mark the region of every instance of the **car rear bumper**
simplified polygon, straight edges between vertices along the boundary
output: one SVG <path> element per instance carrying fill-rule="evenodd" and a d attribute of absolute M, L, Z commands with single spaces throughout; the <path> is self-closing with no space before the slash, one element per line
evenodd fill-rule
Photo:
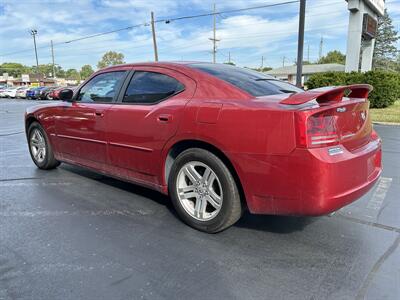
<path fill-rule="evenodd" d="M 363 147 L 351 152 L 342 146 L 340 153 L 332 155 L 328 150 L 333 147 L 313 149 L 297 149 L 287 156 L 274 156 L 254 157 L 248 155 L 239 159 L 241 165 L 245 164 L 248 171 L 241 176 L 249 210 L 253 213 L 262 214 L 313 216 L 329 214 L 358 199 L 372 188 L 382 172 L 381 159 L 381 141 L 377 139 L 371 141 Z"/>

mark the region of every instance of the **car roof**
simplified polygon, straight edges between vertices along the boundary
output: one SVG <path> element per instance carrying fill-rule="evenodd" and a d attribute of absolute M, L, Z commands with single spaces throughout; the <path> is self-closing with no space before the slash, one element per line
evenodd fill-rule
<path fill-rule="evenodd" d="M 212 63 L 207 62 L 191 61 L 161 61 L 159 62 L 145 62 L 129 63 L 116 65 L 108 67 L 100 70 L 102 71 L 109 70 L 118 69 L 122 67 L 128 67 L 143 66 L 147 66 L 152 67 L 150 66 L 156 67 L 154 66 L 163 67 L 177 67 L 188 66 L 192 64 L 214 64 Z"/>

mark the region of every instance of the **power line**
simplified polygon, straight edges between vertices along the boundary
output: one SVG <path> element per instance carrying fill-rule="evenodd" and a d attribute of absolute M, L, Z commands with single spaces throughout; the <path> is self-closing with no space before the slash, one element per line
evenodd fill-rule
<path fill-rule="evenodd" d="M 301 0 L 295 0 L 293 1 L 289 1 L 277 3 L 263 5 L 245 8 L 232 10 L 220 11 L 219 12 L 215 11 L 214 12 L 195 15 L 178 17 L 174 18 L 167 18 L 158 20 L 155 22 L 162 22 L 169 23 L 173 21 L 203 17 L 216 15 L 223 14 L 227 14 L 245 11 L 260 9 L 264 8 L 273 7 L 291 4 L 296 3 L 297 3 Z"/>
<path fill-rule="evenodd" d="M 289 34 L 294 35 L 298 32 L 294 30 L 292 31 L 286 30 L 284 31 L 278 31 L 271 33 L 263 33 L 252 35 L 236 35 L 229 38 L 224 38 L 224 41 L 240 39 L 252 39 L 256 37 L 279 37 L 283 34 Z M 172 47 L 166 47 L 162 44 L 161 51 L 179 49 L 179 50 L 193 47 L 195 46 L 204 45 L 203 41 L 194 42 L 186 43 L 181 43 Z M 145 39 L 138 40 L 134 42 L 141 42 L 148 41 L 148 43 L 143 45 L 133 46 L 129 45 L 125 45 L 116 47 L 112 47 L 112 50 L 137 49 L 151 46 L 151 41 L 150 37 Z M 322 29 L 334 28 L 338 28 L 348 26 L 345 24 L 331 24 L 333 25 L 322 26 L 316 29 L 306 29 L 305 32 L 311 32 L 318 31 Z M 102 47 L 80 48 L 75 50 L 92 50 L 91 53 L 101 53 L 105 49 L 110 49 L 110 46 L 104 46 Z M 77 57 L 87 55 L 87 53 L 63 54 L 60 52 L 57 53 L 59 58 L 73 57 Z M 280 38 L 278 39 L 284 41 L 293 39 L 293 36 L 291 37 L 286 37 L 283 39 Z M 28 53 L 29 57 L 35 56 L 33 53 Z M 227 47 L 230 49 L 237 48 L 241 48 L 239 47 Z M 206 50 L 199 50 L 199 52 L 203 52 Z"/>
<path fill-rule="evenodd" d="M 224 38 L 224 41 L 230 40 L 243 39 L 252 39 L 255 37 L 279 37 L 283 34 L 289 33 L 293 35 L 297 33 L 297 31 L 278 31 L 273 33 L 261 33 L 261 34 L 242 36 L 244 35 L 233 36 L 230 38 Z M 185 49 L 197 46 L 204 45 L 204 41 L 199 41 L 194 43 L 193 42 L 187 43 L 188 42 L 178 44 L 171 47 L 169 45 L 166 47 L 161 43 L 161 51 L 165 51 L 178 50 Z M 148 47 L 150 46 L 151 38 L 140 40 L 141 41 L 148 41 L 149 43 L 145 45 L 140 45 L 136 46 L 126 45 L 117 47 L 113 47 L 112 50 L 136 49 Z M 317 29 L 313 29 L 305 30 L 306 33 L 311 32 L 318 31 L 321 29 L 333 28 L 337 28 L 347 26 L 344 24 L 336 24 L 334 25 L 323 26 Z M 90 48 L 78 49 L 81 50 L 92 50 L 91 53 L 101 53 L 105 49 L 110 49 L 109 45 L 102 47 Z M 58 58 L 76 57 L 83 56 L 87 55 L 87 53 L 61 54 L 58 52 Z M 284 41 L 293 39 L 293 36 L 289 36 L 291 37 L 279 38 L 280 41 Z M 242 47 L 223 47 L 226 49 L 236 49 Z M 199 50 L 195 52 L 205 52 L 208 50 Z M 31 57 L 35 54 L 31 53 L 27 55 Z M 269 54 L 268 57 L 272 57 Z"/>
<path fill-rule="evenodd" d="M 62 44 L 66 44 L 74 42 L 92 38 L 118 32 L 140 27 L 150 25 L 147 23 L 141 23 L 143 24 L 138 24 L 126 27 L 113 30 L 96 34 L 91 35 L 78 38 L 67 41 L 56 43 L 56 45 Z"/>
<path fill-rule="evenodd" d="M 101 34 L 94 34 L 96 35 L 91 35 L 84 38 L 80 38 L 74 39 L 64 42 L 54 43 L 54 47 L 62 45 L 63 46 L 70 43 L 75 42 L 81 41 L 87 39 L 101 36 Z M 267 24 L 270 22 L 268 21 L 264 22 L 248 23 L 235 26 L 229 26 L 229 29 L 250 26 L 254 25 Z M 0 56 L 7 56 L 12 55 L 29 52 L 32 50 L 30 49 L 21 50 L 7 53 Z M 132 27 L 140 27 L 140 23 L 139 25 L 130 26 L 119 29 L 106 32 L 105 34 L 107 34 L 128 29 Z M 307 14 L 307 16 L 312 16 L 330 15 L 330 12 L 325 14 Z M 74 48 L 74 50 L 89 50 L 93 49 L 93 45 L 89 48 Z M 101 40 L 95 43 L 103 43 L 107 41 L 112 41 L 115 39 L 111 38 L 113 39 Z M 318 7 L 327 6 L 333 5 L 331 3 L 322 5 L 318 5 Z M 136 42 L 148 41 L 149 39 L 148 38 L 144 39 L 135 41 Z M 36 49 L 44 49 L 49 46 L 41 46 Z M 130 47 L 133 48 L 138 48 L 148 46 L 146 45 L 136 47 Z M 229 41 L 235 38 L 227 38 Z M 287 33 L 287 31 L 280 31 L 283 33 Z M 147 23 L 143 23 L 144 26 L 148 25 Z M 332 28 L 337 26 L 331 27 L 323 27 L 326 28 Z M 109 46 L 100 48 L 109 48 Z M 247 34 L 245 38 L 249 37 Z M 311 31 L 310 29 L 305 31 Z M 264 36 L 263 34 L 258 36 Z M 101 49 L 97 47 L 96 47 L 96 49 Z M 155 22 L 161 22 L 160 21 Z M 256 35 L 251 35 L 254 36 Z"/>
<path fill-rule="evenodd" d="M 299 2 L 299 0 L 295 0 L 293 1 L 289 1 L 270 4 L 257 6 L 231 10 L 217 12 L 217 11 L 214 12 L 201 14 L 184 16 L 173 18 L 164 18 L 154 21 L 154 23 L 158 23 L 163 22 L 168 24 L 173 21 L 177 21 L 181 20 L 197 18 L 216 15 L 221 14 L 227 14 L 239 12 L 259 9 L 278 6 L 287 5 Z M 65 41 L 54 43 L 54 45 L 68 44 L 74 42 L 101 36 L 132 29 L 151 25 L 145 21 L 144 23 L 137 24 L 100 33 L 90 35 Z M 0 56 L 7 56 L 20 53 L 31 51 L 31 49 L 27 49 L 25 50 L 21 50 L 13 52 L 2 54 Z M 49 46 L 43 46 L 39 48 L 46 48 Z"/>

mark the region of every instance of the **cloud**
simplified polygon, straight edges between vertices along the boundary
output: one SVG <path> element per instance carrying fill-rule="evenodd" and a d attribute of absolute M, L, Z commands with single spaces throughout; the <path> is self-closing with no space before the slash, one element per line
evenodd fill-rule
<path fill-rule="evenodd" d="M 51 59 L 49 44 L 50 40 L 54 40 L 56 62 L 66 68 L 77 68 L 88 63 L 94 66 L 107 50 L 121 51 L 129 62 L 153 60 L 152 36 L 149 25 L 67 44 L 61 42 L 115 29 L 149 22 L 150 11 L 155 11 L 156 19 L 211 12 L 214 0 L 189 0 L 185 1 L 165 0 L 103 0 L 91 1 L 87 0 L 57 1 L 4 1 L 0 6 L 0 40 L 0 54 L 29 49 L 33 51 L 0 57 L 0 63 L 6 61 L 16 61 L 27 64 L 34 64 L 33 42 L 28 30 L 35 27 L 38 31 L 39 63 L 49 63 Z M 298 3 L 283 6 L 259 9 L 230 14 L 217 15 L 218 61 L 225 61 L 230 51 L 233 60 L 241 65 L 258 66 L 263 55 L 269 65 L 280 66 L 284 55 L 289 63 L 294 61 L 297 49 Z M 211 60 L 212 16 L 201 18 L 189 19 L 168 23 L 156 23 L 156 29 L 160 58 L 164 60 Z M 322 1 L 310 0 L 307 4 L 306 27 L 306 45 L 310 46 L 310 58 L 317 59 L 320 39 L 324 35 L 324 52 L 333 49 L 345 50 L 348 13 L 345 0 Z M 218 11 L 228 10 L 279 2 L 275 0 L 246 0 L 224 1 L 215 1 Z M 390 3 L 390 8 L 396 14 L 399 10 L 398 4 Z"/>

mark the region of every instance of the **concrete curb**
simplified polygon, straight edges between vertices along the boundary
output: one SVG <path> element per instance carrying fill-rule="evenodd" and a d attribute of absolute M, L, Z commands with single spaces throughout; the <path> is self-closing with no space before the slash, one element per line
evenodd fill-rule
<path fill-rule="evenodd" d="M 373 122 L 373 124 L 380 125 L 387 125 L 396 126 L 400 126 L 400 123 L 390 122 Z"/>

